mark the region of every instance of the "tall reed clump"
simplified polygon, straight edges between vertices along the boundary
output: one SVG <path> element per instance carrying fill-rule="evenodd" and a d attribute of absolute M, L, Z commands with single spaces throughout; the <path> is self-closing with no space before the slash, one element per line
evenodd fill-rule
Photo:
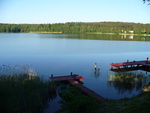
<path fill-rule="evenodd" d="M 41 113 L 48 102 L 48 101 L 56 96 L 56 89 L 57 85 L 53 82 L 49 81 L 45 81 L 43 80 L 38 76 L 34 76 L 30 78 L 28 74 L 22 74 L 20 75 L 10 75 L 12 76 L 6 75 L 1 75 L 0 78 L 0 113 Z"/>

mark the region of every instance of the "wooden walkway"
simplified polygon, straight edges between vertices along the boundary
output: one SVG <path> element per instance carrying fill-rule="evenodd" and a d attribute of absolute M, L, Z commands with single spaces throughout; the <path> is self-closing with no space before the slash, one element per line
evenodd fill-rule
<path fill-rule="evenodd" d="M 94 97 L 96 99 L 98 99 L 96 100 L 100 103 L 103 103 L 107 100 L 105 98 L 99 95 L 93 91 L 86 87 L 81 84 L 75 84 L 75 86 L 79 87 L 82 91 L 84 93 L 88 95 L 90 95 Z"/>
<path fill-rule="evenodd" d="M 76 81 L 74 80 L 78 81 L 82 81 L 84 78 L 82 76 L 78 75 L 69 75 L 67 76 L 61 76 L 51 77 L 49 78 L 53 81 L 69 81 L 70 83 L 70 80 Z"/>
<path fill-rule="evenodd" d="M 70 76 L 65 76 L 51 77 L 49 78 L 53 81 L 61 81 L 59 82 L 63 81 L 61 82 L 66 81 L 67 81 L 73 85 L 76 85 L 74 86 L 79 87 L 84 94 L 91 95 L 99 101 L 97 102 L 103 103 L 107 100 L 103 97 L 99 95 L 93 91 L 86 87 L 81 84 L 80 85 L 80 80 L 81 82 L 84 78 L 82 76 L 78 75 L 71 75 L 73 76 L 68 75 Z"/>
<path fill-rule="evenodd" d="M 132 67 L 137 66 L 135 67 L 141 66 L 150 67 L 150 60 L 144 60 L 142 61 L 135 61 L 129 62 L 115 63 L 114 63 L 109 64 L 113 67 L 119 68 L 124 67 L 122 68 L 127 67 Z"/>

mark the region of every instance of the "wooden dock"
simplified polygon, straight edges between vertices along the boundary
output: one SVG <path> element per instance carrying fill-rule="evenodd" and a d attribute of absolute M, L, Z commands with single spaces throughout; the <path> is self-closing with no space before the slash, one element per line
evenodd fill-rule
<path fill-rule="evenodd" d="M 71 76 L 70 74 L 69 76 L 65 76 L 51 77 L 49 78 L 53 81 L 61 81 L 59 82 L 67 81 L 73 85 L 76 85 L 74 86 L 79 87 L 84 94 L 91 95 L 99 101 L 97 102 L 103 103 L 107 100 L 103 97 L 99 95 L 93 91 L 86 87 L 80 83 L 84 78 L 82 76 L 78 75 L 73 75 Z"/>
<path fill-rule="evenodd" d="M 148 72 L 150 72 L 150 68 L 144 66 L 140 66 L 138 67 L 129 67 L 125 68 L 127 67 L 121 68 L 111 68 L 110 71 L 116 72 L 120 72 L 133 71 L 140 70 Z"/>
<path fill-rule="evenodd" d="M 130 62 L 126 61 L 128 62 L 116 63 L 111 63 L 110 65 L 113 67 L 119 68 L 132 67 L 140 67 L 141 66 L 148 67 L 149 69 L 150 65 L 150 60 L 144 60 L 142 61 L 134 61 Z"/>
<path fill-rule="evenodd" d="M 73 85 L 76 84 L 80 84 L 78 83 L 84 79 L 82 76 L 78 75 L 69 75 L 67 76 L 61 76 L 51 77 L 49 78 L 53 81 L 61 81 L 59 82 L 65 81 L 69 82 Z"/>
<path fill-rule="evenodd" d="M 98 99 L 96 100 L 100 103 L 103 103 L 107 100 L 105 98 L 99 95 L 93 91 L 81 84 L 75 84 L 75 86 L 79 87 L 82 91 L 84 93 L 88 95 L 90 95 L 94 97 L 96 99 Z"/>

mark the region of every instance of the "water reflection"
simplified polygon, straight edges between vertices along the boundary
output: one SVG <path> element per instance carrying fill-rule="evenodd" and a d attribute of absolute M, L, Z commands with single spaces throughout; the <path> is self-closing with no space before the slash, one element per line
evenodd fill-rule
<path fill-rule="evenodd" d="M 126 35 L 121 35 L 121 39 L 123 40 L 127 40 L 125 39 L 129 40 L 127 39 L 134 40 L 134 35 L 128 35 L 124 34 Z M 136 39 L 135 38 L 135 40 L 136 40 Z"/>
<path fill-rule="evenodd" d="M 137 41 L 150 41 L 150 37 L 149 39 L 150 36 L 144 36 L 129 34 L 131 35 L 127 34 L 120 35 L 114 34 L 40 34 L 38 35 L 43 37 L 41 38 L 52 38 L 50 37 L 57 38 L 63 38 L 78 39 L 86 39 L 91 40 L 89 39 L 100 40 L 125 40 L 125 41 L 127 40 L 132 41 L 130 40 Z"/>
<path fill-rule="evenodd" d="M 122 94 L 126 92 L 130 93 L 129 94 L 134 92 L 135 91 L 139 91 L 143 90 L 146 85 L 150 83 L 150 80 L 149 75 L 145 75 L 144 73 L 140 72 L 141 73 L 131 72 L 119 73 L 115 72 L 117 73 L 112 73 L 109 75 L 108 86 L 109 87 L 113 87 L 117 90 L 118 94 Z"/>
<path fill-rule="evenodd" d="M 94 77 L 98 78 L 100 75 L 100 68 L 96 69 L 94 69 Z"/>
<path fill-rule="evenodd" d="M 100 67 L 97 66 L 97 62 L 96 64 L 95 62 L 93 71 L 94 73 L 94 77 L 98 78 L 100 75 Z"/>

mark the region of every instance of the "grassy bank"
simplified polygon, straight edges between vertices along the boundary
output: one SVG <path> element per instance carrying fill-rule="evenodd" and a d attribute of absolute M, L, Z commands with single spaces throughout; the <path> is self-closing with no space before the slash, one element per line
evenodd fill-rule
<path fill-rule="evenodd" d="M 59 33 L 63 33 L 61 32 L 54 32 L 42 31 L 31 31 L 28 33 L 55 33 L 53 34 L 57 33 L 55 34 Z"/>
<path fill-rule="evenodd" d="M 108 100 L 103 104 L 98 103 L 93 97 L 85 95 L 81 93 L 80 89 L 79 89 L 75 87 L 69 87 L 69 88 L 63 91 L 62 94 L 62 102 L 61 100 L 62 105 L 62 109 L 56 112 L 57 113 L 135 113 L 146 113 L 150 112 L 149 105 L 150 107 L 150 92 L 148 92 L 142 93 L 137 96 L 131 98 L 127 98 L 116 100 Z"/>
<path fill-rule="evenodd" d="M 0 78 L 0 113 L 42 113 L 43 110 L 46 105 L 50 99 L 54 98 L 56 94 L 56 84 L 52 82 L 43 80 L 37 76 L 31 77 L 30 78 L 28 74 L 24 74 L 20 75 L 14 75 L 10 76 L 6 75 L 1 75 Z"/>
<path fill-rule="evenodd" d="M 129 36 L 127 35 L 131 36 L 129 35 L 138 36 L 150 36 L 150 34 L 141 34 L 129 33 L 106 33 L 98 32 L 94 32 L 92 33 L 87 33 L 88 34 L 100 34 L 113 35 L 126 35 Z M 86 33 L 85 33 L 85 34 L 86 34 Z"/>
<path fill-rule="evenodd" d="M 70 87 L 72 86 L 68 86 L 68 88 L 62 91 L 61 95 L 62 99 L 60 102 L 62 105 L 62 109 L 56 112 L 57 113 L 99 113 L 100 104 L 94 99 L 94 97 L 86 95 L 84 95 L 81 91 L 81 90 L 74 86 Z"/>
<path fill-rule="evenodd" d="M 150 36 L 150 34 L 136 34 L 132 33 L 134 34 L 130 33 L 119 33 L 119 35 L 130 35 L 143 36 Z"/>
<path fill-rule="evenodd" d="M 148 93 L 143 93 L 139 95 L 129 99 L 130 98 L 126 98 L 118 100 L 109 100 L 105 103 L 101 107 L 99 110 L 99 113 L 149 113 L 150 111 L 150 107 L 149 109 L 150 103 L 150 92 L 146 92 Z"/>
<path fill-rule="evenodd" d="M 141 34 L 127 33 L 108 33 L 96 32 L 92 32 L 88 33 L 90 32 L 85 33 L 87 32 L 81 34 L 99 34 L 112 35 L 128 35 L 141 36 L 150 36 L 150 34 Z M 28 33 L 55 33 L 53 34 L 57 33 L 55 34 L 59 33 L 63 33 L 61 32 L 55 32 L 41 31 L 31 31 Z"/>

